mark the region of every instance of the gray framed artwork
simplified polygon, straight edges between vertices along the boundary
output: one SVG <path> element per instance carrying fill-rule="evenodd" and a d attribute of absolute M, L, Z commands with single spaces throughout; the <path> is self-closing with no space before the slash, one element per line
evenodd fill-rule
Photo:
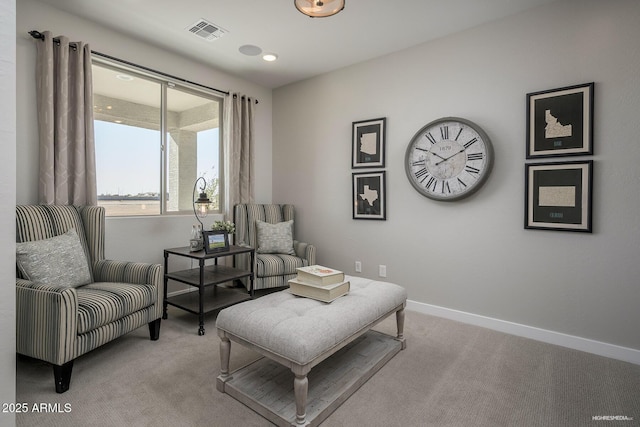
<path fill-rule="evenodd" d="M 377 171 L 373 172 L 352 173 L 353 185 L 352 189 L 353 211 L 353 219 L 386 220 L 386 185 L 385 181 L 386 175 L 386 171 Z"/>
<path fill-rule="evenodd" d="M 352 168 L 384 168 L 385 164 L 385 146 L 386 118 L 378 118 L 369 120 L 354 122 L 352 124 Z"/>
<path fill-rule="evenodd" d="M 593 128 L 594 82 L 579 85 L 531 93 L 527 94 L 527 120 L 526 159 L 545 157 L 581 155 L 593 155 Z"/>
<path fill-rule="evenodd" d="M 593 160 L 585 161 L 525 164 L 525 184 L 526 188 L 525 205 L 525 229 L 559 230 L 566 231 L 592 232 L 592 202 Z"/>

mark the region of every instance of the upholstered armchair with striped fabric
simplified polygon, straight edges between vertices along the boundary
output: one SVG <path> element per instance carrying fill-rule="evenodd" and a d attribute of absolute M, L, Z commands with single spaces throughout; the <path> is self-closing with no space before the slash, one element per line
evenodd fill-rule
<path fill-rule="evenodd" d="M 16 294 L 17 353 L 52 363 L 53 367 L 56 393 L 68 391 L 74 359 L 112 340 L 144 325 L 148 324 L 151 340 L 158 340 L 162 313 L 163 286 L 161 265 L 108 260 L 104 260 L 105 214 L 104 208 L 95 206 L 22 205 L 16 207 L 16 255 L 17 263 Z"/>
<path fill-rule="evenodd" d="M 284 287 L 288 286 L 288 280 L 295 278 L 297 274 L 296 268 L 316 264 L 316 249 L 313 245 L 295 240 L 293 231 L 295 227 L 294 218 L 294 205 L 288 204 L 239 204 L 234 207 L 234 221 L 236 226 L 235 245 L 251 246 L 256 249 L 256 258 L 254 289 L 260 289 Z M 249 268 L 250 257 L 246 256 L 237 261 L 242 268 Z"/>

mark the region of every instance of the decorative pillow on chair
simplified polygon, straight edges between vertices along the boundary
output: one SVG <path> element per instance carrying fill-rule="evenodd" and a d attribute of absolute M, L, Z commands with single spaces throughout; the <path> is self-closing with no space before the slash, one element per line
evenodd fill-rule
<path fill-rule="evenodd" d="M 293 247 L 293 220 L 286 221 L 273 224 L 256 220 L 257 240 L 257 253 L 275 253 L 295 255 L 295 251 Z"/>
<path fill-rule="evenodd" d="M 42 240 L 16 243 L 16 259 L 18 267 L 25 278 L 36 283 L 78 287 L 91 282 L 91 275 L 86 256 L 75 229 L 71 228 L 65 234 Z"/>

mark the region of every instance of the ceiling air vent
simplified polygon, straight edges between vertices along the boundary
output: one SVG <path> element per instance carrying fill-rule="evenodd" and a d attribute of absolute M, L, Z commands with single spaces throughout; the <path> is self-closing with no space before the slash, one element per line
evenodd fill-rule
<path fill-rule="evenodd" d="M 211 41 L 215 40 L 223 36 L 227 31 L 214 24 L 203 19 L 201 19 L 195 23 L 187 28 L 188 31 L 197 36 L 206 40 Z"/>

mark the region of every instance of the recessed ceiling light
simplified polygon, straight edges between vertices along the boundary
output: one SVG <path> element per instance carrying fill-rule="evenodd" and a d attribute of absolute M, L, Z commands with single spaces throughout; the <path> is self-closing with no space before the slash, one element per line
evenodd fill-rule
<path fill-rule="evenodd" d="M 117 73 L 116 78 L 124 81 L 131 81 L 135 79 L 132 76 L 124 74 L 118 74 Z"/>
<path fill-rule="evenodd" d="M 253 45 L 244 45 L 239 48 L 240 52 L 246 55 L 251 56 L 256 56 L 262 53 L 262 49 L 260 47 Z"/>
<path fill-rule="evenodd" d="M 263 60 L 270 62 L 276 61 L 278 58 L 279 57 L 275 54 L 271 53 L 268 53 L 262 56 Z"/>

